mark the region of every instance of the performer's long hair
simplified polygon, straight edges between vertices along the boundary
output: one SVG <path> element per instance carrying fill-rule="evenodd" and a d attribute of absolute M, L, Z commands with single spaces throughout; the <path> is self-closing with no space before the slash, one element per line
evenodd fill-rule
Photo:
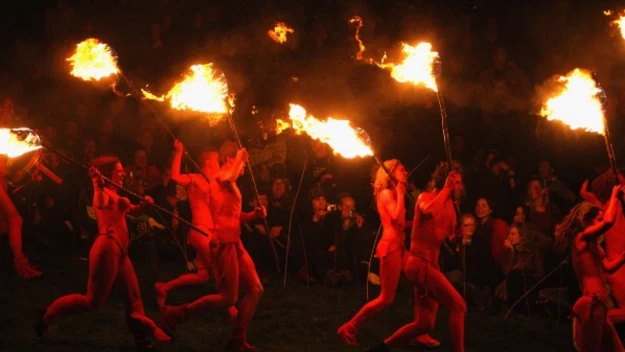
<path fill-rule="evenodd" d="M 599 207 L 588 202 L 583 202 L 576 205 L 563 220 L 561 223 L 556 226 L 555 235 L 554 248 L 557 252 L 561 253 L 565 251 L 575 236 L 586 228 L 591 221 L 598 215 L 601 210 Z"/>
<path fill-rule="evenodd" d="M 382 167 L 379 167 L 377 171 L 375 176 L 375 180 L 373 184 L 373 194 L 376 199 L 378 194 L 385 189 L 395 186 L 391 184 L 391 179 L 389 175 L 392 175 L 394 171 L 401 163 L 398 159 L 391 159 L 384 162 L 384 166 L 389 170 L 388 174 Z"/>

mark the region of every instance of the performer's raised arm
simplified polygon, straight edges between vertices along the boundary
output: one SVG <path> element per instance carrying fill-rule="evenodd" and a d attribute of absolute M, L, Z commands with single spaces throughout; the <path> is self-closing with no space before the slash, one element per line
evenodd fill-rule
<path fill-rule="evenodd" d="M 246 149 L 242 148 L 237 151 L 233 163 L 226 163 L 221 169 L 218 175 L 217 179 L 221 182 L 228 183 L 226 182 L 234 183 L 241 173 L 243 167 L 248 160 L 249 155 Z"/>
<path fill-rule="evenodd" d="M 99 210 L 105 209 L 108 205 L 110 200 L 110 196 L 104 192 L 104 181 L 101 174 L 97 168 L 91 167 L 89 170 L 89 174 L 91 178 L 93 185 L 94 190 L 93 203 L 93 207 Z"/>
<path fill-rule="evenodd" d="M 403 224 L 405 220 L 405 196 L 406 188 L 405 184 L 400 182 L 395 188 L 397 195 L 396 199 L 390 189 L 386 189 L 381 192 L 378 198 L 378 209 L 382 209 L 391 216 L 391 220 L 394 225 Z"/>
<path fill-rule="evenodd" d="M 174 156 L 172 160 L 171 171 L 171 179 L 178 184 L 185 187 L 191 183 L 192 179 L 190 175 L 186 174 L 181 174 L 180 171 L 184 146 L 179 140 L 174 140 Z"/>
<path fill-rule="evenodd" d="M 594 205 L 601 207 L 603 206 L 603 204 L 593 192 L 588 191 L 588 185 L 589 181 L 585 180 L 580 190 L 580 196 L 583 200 L 588 202 Z"/>
<path fill-rule="evenodd" d="M 615 272 L 619 269 L 620 269 L 623 264 L 625 264 L 625 253 L 624 251 L 621 255 L 613 260 L 609 260 L 607 257 L 603 259 L 602 263 L 602 268 L 606 273 L 611 274 Z"/>
<path fill-rule="evenodd" d="M 622 185 L 618 185 L 613 187 L 612 194 L 610 199 L 609 204 L 603 217 L 600 221 L 589 226 L 585 228 L 582 234 L 578 238 L 581 240 L 586 240 L 590 237 L 596 237 L 601 235 L 610 228 L 611 228 L 615 221 L 619 210 L 619 198 L 622 197 L 623 187 Z"/>
<path fill-rule="evenodd" d="M 426 197 L 419 197 L 417 204 L 421 213 L 427 215 L 432 215 L 437 213 L 444 208 L 445 201 L 449 199 L 451 193 L 456 179 L 459 174 L 452 170 L 447 177 L 443 187 L 434 198 Z"/>

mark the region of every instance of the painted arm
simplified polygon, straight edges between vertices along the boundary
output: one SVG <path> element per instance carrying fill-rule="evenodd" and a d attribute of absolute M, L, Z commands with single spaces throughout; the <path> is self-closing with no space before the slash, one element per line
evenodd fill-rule
<path fill-rule="evenodd" d="M 248 152 L 243 148 L 238 151 L 235 157 L 235 162 L 229 165 L 224 165 L 221 170 L 218 176 L 218 181 L 226 183 L 234 183 L 238 177 L 243 167 L 247 161 L 249 156 Z"/>
<path fill-rule="evenodd" d="M 620 256 L 613 260 L 611 260 L 607 259 L 607 257 L 603 259 L 602 263 L 602 267 L 603 271 L 609 274 L 612 274 L 622 267 L 622 265 L 625 264 L 625 252 L 623 252 Z"/>
<path fill-rule="evenodd" d="M 241 212 L 240 221 L 242 223 L 246 223 L 257 219 L 261 219 L 266 218 L 267 214 L 266 208 L 262 206 L 260 207 L 256 207 L 254 211 L 250 212 Z"/>
<path fill-rule="evenodd" d="M 183 149 L 184 148 L 182 144 L 179 140 L 174 140 L 174 148 L 175 152 L 172 160 L 171 171 L 171 179 L 178 184 L 182 186 L 187 187 L 192 181 L 191 176 L 186 174 L 181 174 L 180 171 L 182 159 Z"/>
<path fill-rule="evenodd" d="M 89 169 L 89 174 L 91 178 L 94 190 L 93 201 L 93 207 L 100 210 L 105 209 L 108 205 L 110 197 L 104 191 L 104 181 L 101 174 L 94 166 Z"/>
<path fill-rule="evenodd" d="M 378 209 L 384 209 L 386 213 L 390 215 L 392 224 L 401 224 L 405 217 L 405 212 L 404 193 L 397 186 L 398 190 L 397 195 L 397 199 L 394 199 L 393 195 L 391 190 L 385 190 L 381 192 L 378 198 L 377 203 Z"/>
<path fill-rule="evenodd" d="M 601 202 L 593 192 L 588 191 L 588 180 L 585 180 L 580 190 L 580 196 L 583 200 L 595 205 L 602 207 L 603 205 Z"/>
<path fill-rule="evenodd" d="M 613 188 L 611 197 L 607 208 L 603 217 L 602 221 L 597 224 L 590 226 L 585 229 L 581 235 L 581 240 L 585 240 L 589 237 L 596 237 L 601 235 L 613 226 L 620 206 L 619 202 L 619 198 L 622 197 L 622 192 L 623 186 L 618 185 Z"/>

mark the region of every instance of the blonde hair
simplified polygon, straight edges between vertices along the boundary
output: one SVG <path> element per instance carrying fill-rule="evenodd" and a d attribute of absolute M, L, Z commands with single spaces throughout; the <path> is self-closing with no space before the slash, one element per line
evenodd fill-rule
<path fill-rule="evenodd" d="M 375 198 L 383 190 L 389 188 L 389 181 L 390 179 L 389 174 L 392 175 L 394 170 L 402 163 L 397 159 L 391 159 L 384 162 L 384 164 L 385 168 L 379 166 L 375 176 L 375 180 L 373 184 L 373 194 Z M 385 169 L 386 168 L 388 171 L 388 175 Z"/>

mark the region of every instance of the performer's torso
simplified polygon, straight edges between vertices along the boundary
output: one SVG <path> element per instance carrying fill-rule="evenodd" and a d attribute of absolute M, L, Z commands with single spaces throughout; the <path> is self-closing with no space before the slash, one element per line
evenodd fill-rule
<path fill-rule="evenodd" d="M 224 183 L 218 182 L 212 182 L 210 188 L 211 196 L 210 207 L 214 224 L 212 233 L 214 241 L 227 242 L 235 242 L 239 240 L 239 236 L 241 231 L 240 226 L 240 220 L 242 205 L 242 196 L 240 191 L 235 182 Z"/>
<path fill-rule="evenodd" d="M 95 208 L 96 219 L 98 224 L 99 234 L 113 236 L 123 248 L 127 249 L 129 242 L 128 232 L 126 220 L 126 215 L 129 210 L 130 202 L 127 198 L 121 197 L 114 192 L 107 189 L 103 190 L 110 198 L 106 208 L 102 209 Z"/>
<path fill-rule="evenodd" d="M 192 223 L 203 231 L 207 231 L 214 227 L 212 216 L 210 209 L 210 186 L 202 176 L 198 174 L 192 174 L 192 183 L 187 188 L 189 203 L 192 213 Z"/>
<path fill-rule="evenodd" d="M 404 245 L 405 241 L 405 233 L 406 215 L 405 217 L 406 210 L 404 209 L 400 218 L 398 222 L 393 222 L 392 218 L 392 214 L 389 214 L 388 212 L 382 205 L 378 204 L 378 208 L 381 220 L 383 227 L 383 231 L 381 241 L 387 241 Z M 383 192 L 391 192 L 396 202 L 396 193 L 389 190 Z"/>
<path fill-rule="evenodd" d="M 445 201 L 442 209 L 435 214 L 431 215 L 423 214 L 417 206 L 415 209 L 415 215 L 413 219 L 413 228 L 416 229 L 412 231 L 410 251 L 411 255 L 423 258 L 427 260 L 431 263 L 437 263 L 440 252 L 440 248 L 444 240 L 454 232 L 456 225 L 456 217 L 455 208 L 451 199 Z M 420 201 L 428 202 L 435 198 L 438 193 L 428 192 L 420 195 Z"/>
<path fill-rule="evenodd" d="M 579 282 L 581 290 L 585 294 L 592 296 L 600 293 L 604 293 L 605 290 L 602 271 L 601 268 L 602 254 L 595 239 L 584 242 L 583 240 L 579 241 L 575 239 L 572 250 L 573 251 L 572 260 L 573 267 Z"/>

